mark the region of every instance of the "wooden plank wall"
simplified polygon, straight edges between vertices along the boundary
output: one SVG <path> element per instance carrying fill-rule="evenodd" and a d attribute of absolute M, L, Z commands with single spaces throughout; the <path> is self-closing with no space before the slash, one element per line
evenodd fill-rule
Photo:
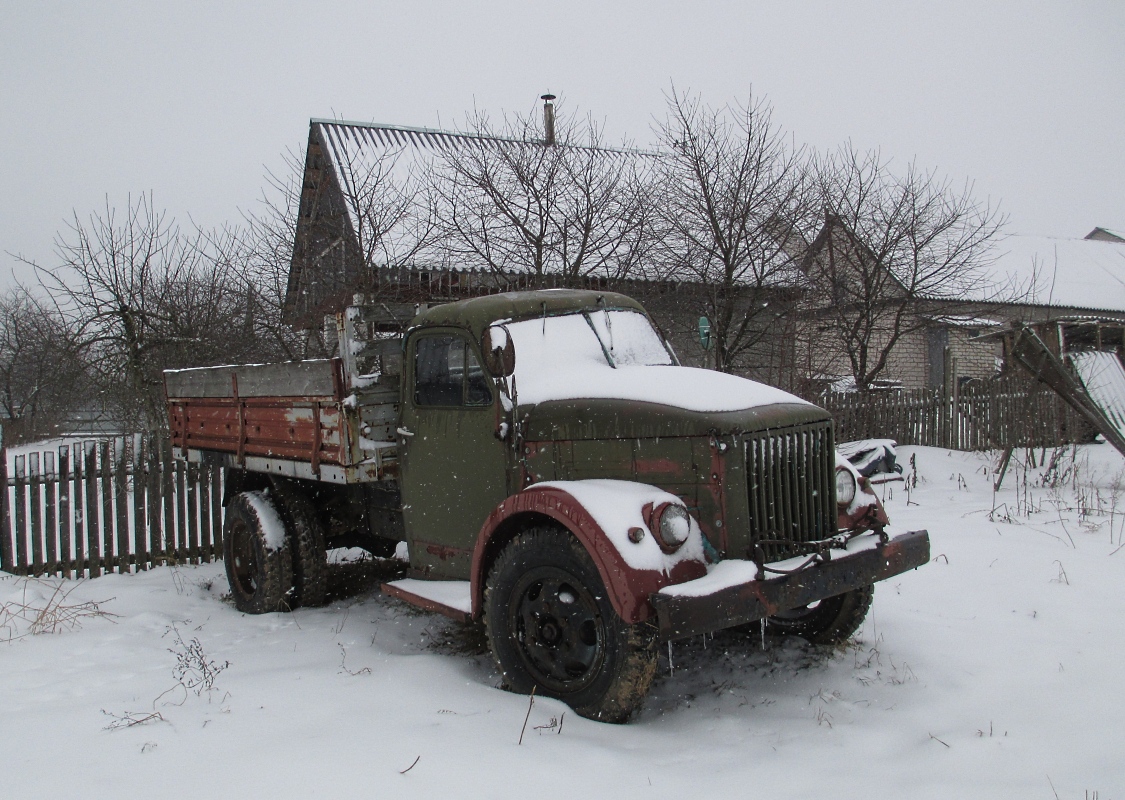
<path fill-rule="evenodd" d="M 1090 440 L 1094 432 L 1055 392 L 1027 388 L 1026 382 L 996 381 L 974 386 L 970 385 L 951 395 L 929 390 L 912 390 L 865 395 L 851 394 L 832 394 L 813 400 L 833 414 L 836 426 L 836 440 L 842 442 L 873 438 L 890 438 L 902 445 L 920 445 L 962 450 L 983 450 L 1028 447 L 1051 447 Z"/>
<path fill-rule="evenodd" d="M 42 451 L 22 451 L 12 455 L 0 447 L 0 484 L 7 488 L 0 498 L 0 569 L 13 574 L 75 578 L 136 571 L 164 564 L 199 563 L 222 558 L 222 477 L 220 468 L 188 464 L 173 460 L 166 435 L 136 435 L 98 442 L 74 442 Z"/>

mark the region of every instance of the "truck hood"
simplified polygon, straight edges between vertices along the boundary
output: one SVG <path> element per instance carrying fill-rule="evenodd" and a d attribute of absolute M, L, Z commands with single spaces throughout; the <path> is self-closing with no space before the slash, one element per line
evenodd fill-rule
<path fill-rule="evenodd" d="M 540 380 L 530 393 L 517 386 L 521 417 L 526 417 L 525 436 L 537 440 L 620 438 L 641 438 L 736 433 L 828 420 L 829 413 L 784 391 L 732 375 L 702 369 L 668 366 L 638 366 L 598 370 L 569 375 L 563 370 L 547 384 Z"/>
<path fill-rule="evenodd" d="M 587 362 L 548 370 L 537 370 L 531 375 L 517 374 L 520 405 L 537 405 L 545 401 L 562 400 L 620 400 L 657 404 L 702 413 L 737 411 L 781 403 L 812 405 L 787 392 L 755 381 L 712 370 L 678 366 L 623 366 L 614 368 L 607 365 Z"/>

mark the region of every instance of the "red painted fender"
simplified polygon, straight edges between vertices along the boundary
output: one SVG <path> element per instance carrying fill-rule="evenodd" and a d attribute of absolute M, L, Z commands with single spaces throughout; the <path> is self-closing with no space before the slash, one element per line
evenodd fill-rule
<path fill-rule="evenodd" d="M 848 515 L 846 506 L 838 506 L 837 529 L 843 531 L 860 532 L 870 530 L 882 529 L 889 524 L 889 518 L 880 500 L 871 487 L 868 478 L 861 476 L 858 479 L 859 488 L 861 492 L 870 496 L 874 502 L 868 505 L 860 507 L 854 515 Z"/>
<path fill-rule="evenodd" d="M 551 518 L 572 533 L 584 546 L 592 559 L 609 594 L 609 598 L 616 612 L 625 622 L 636 623 L 647 619 L 655 614 L 648 597 L 662 587 L 701 577 L 707 573 L 703 562 L 687 560 L 677 563 L 670 574 L 652 570 L 639 570 L 629 566 L 598 524 L 589 513 L 572 495 L 557 487 L 538 488 L 534 486 L 508 498 L 493 510 L 481 528 L 473 554 L 471 583 L 472 618 L 480 619 L 483 608 L 485 558 L 492 538 L 505 521 L 519 514 L 532 513 Z"/>

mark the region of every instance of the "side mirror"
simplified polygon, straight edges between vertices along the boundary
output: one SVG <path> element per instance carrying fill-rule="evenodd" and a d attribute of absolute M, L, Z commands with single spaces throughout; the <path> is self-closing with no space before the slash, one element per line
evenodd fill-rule
<path fill-rule="evenodd" d="M 700 318 L 698 323 L 699 339 L 702 348 L 706 351 L 710 350 L 712 343 L 712 332 L 710 320 L 705 316 Z"/>
<path fill-rule="evenodd" d="M 514 372 L 515 366 L 515 355 L 514 344 L 506 328 L 502 326 L 492 326 L 485 330 L 481 344 L 486 369 L 494 378 L 503 378 L 511 376 Z"/>

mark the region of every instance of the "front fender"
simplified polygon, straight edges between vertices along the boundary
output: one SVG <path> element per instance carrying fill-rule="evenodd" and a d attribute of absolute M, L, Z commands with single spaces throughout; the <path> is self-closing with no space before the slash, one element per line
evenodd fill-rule
<path fill-rule="evenodd" d="M 473 617 L 479 619 L 483 609 L 484 583 L 493 552 L 492 541 L 521 516 L 535 516 L 549 518 L 570 532 L 588 552 L 608 592 L 611 604 L 622 619 L 632 624 L 650 618 L 655 613 L 648 597 L 664 587 L 701 577 L 707 573 L 701 535 L 695 523 L 688 541 L 674 554 L 664 554 L 646 525 L 642 509 L 649 502 L 681 502 L 678 498 L 652 486 L 626 481 L 590 480 L 585 481 L 560 481 L 536 484 L 508 498 L 493 510 L 480 530 L 473 555 L 471 585 Z M 640 543 L 628 539 L 628 529 L 641 527 L 646 532 Z"/>

